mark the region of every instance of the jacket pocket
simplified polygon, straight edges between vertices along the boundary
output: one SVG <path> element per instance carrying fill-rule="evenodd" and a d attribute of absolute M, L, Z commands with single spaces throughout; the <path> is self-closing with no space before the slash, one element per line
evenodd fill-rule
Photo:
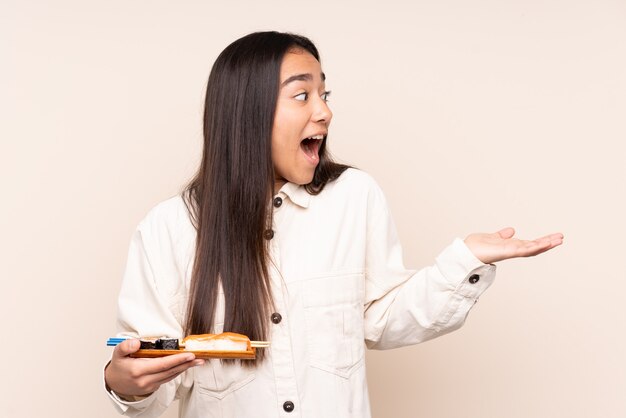
<path fill-rule="evenodd" d="M 204 366 L 199 366 L 194 368 L 194 384 L 197 385 L 199 392 L 220 399 L 250 383 L 255 378 L 254 369 L 243 367 L 238 362 L 230 363 L 223 362 L 219 359 L 208 359 Z M 219 289 L 214 324 L 214 333 L 218 334 L 223 331 L 224 323 L 224 294 L 221 288 Z"/>
<path fill-rule="evenodd" d="M 327 277 L 310 279 L 303 282 L 304 300 L 303 298 L 306 327 L 306 333 L 309 364 L 314 367 L 345 378 L 349 377 L 353 371 L 364 361 L 364 334 L 363 323 L 364 307 L 363 303 L 364 293 L 364 275 L 360 273 L 334 275 Z"/>
<path fill-rule="evenodd" d="M 229 394 L 243 387 L 255 379 L 254 369 L 248 369 L 236 363 L 232 364 L 227 364 L 218 359 L 211 359 L 206 362 L 204 366 L 199 366 L 194 369 L 194 383 L 197 387 L 199 392 L 213 397 L 218 399 L 222 399 Z"/>

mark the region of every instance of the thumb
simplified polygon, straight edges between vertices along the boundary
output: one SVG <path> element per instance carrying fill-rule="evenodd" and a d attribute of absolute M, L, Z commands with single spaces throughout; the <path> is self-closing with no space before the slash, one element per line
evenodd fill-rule
<path fill-rule="evenodd" d="M 510 227 L 505 227 L 507 228 L 502 229 L 496 233 L 500 238 L 505 239 L 512 238 L 515 233 L 515 232 L 514 228 Z"/>
<path fill-rule="evenodd" d="M 125 357 L 137 351 L 140 347 L 140 343 L 138 339 L 129 339 L 122 342 L 115 347 L 113 354 L 113 356 L 120 357 Z"/>

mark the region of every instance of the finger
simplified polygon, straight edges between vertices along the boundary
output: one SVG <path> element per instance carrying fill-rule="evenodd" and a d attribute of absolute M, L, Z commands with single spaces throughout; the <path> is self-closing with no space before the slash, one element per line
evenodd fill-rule
<path fill-rule="evenodd" d="M 563 243 L 563 235 L 559 233 L 555 233 L 557 234 L 552 234 L 530 242 L 534 242 L 543 247 L 553 248 L 554 247 Z"/>
<path fill-rule="evenodd" d="M 551 244 L 549 239 L 542 239 L 540 240 L 530 241 L 526 246 L 525 251 L 526 251 L 528 255 L 533 255 L 538 254 L 549 249 Z"/>
<path fill-rule="evenodd" d="M 168 382 L 172 380 L 178 376 L 185 371 L 192 367 L 204 364 L 204 360 L 193 360 L 180 365 L 166 371 L 155 374 L 147 375 L 142 377 L 141 387 L 146 391 L 151 392 L 156 390 L 163 384 Z"/>
<path fill-rule="evenodd" d="M 188 362 L 166 371 L 156 374 L 152 376 L 155 380 L 157 385 L 159 386 L 172 380 L 182 373 L 190 368 L 204 365 L 205 361 L 201 359 L 198 359 Z"/>
<path fill-rule="evenodd" d="M 508 239 L 512 237 L 515 233 L 515 232 L 514 228 L 510 227 L 505 227 L 507 228 L 502 229 L 494 234 L 503 239 Z"/>
<path fill-rule="evenodd" d="M 553 246 L 551 245 L 547 245 L 545 246 L 540 248 L 534 249 L 536 250 L 531 251 L 525 255 L 525 257 L 529 257 L 538 255 L 543 253 L 553 248 Z"/>
<path fill-rule="evenodd" d="M 551 249 L 562 244 L 563 242 L 563 238 L 562 236 L 560 237 L 555 237 L 551 238 L 550 243 L 550 247 L 547 249 Z"/>
<path fill-rule="evenodd" d="M 549 250 L 561 244 L 562 242 L 562 238 L 555 236 L 548 236 L 532 241 L 525 241 L 523 246 L 520 249 L 520 256 L 526 257 L 533 256 L 540 254 Z"/>
<path fill-rule="evenodd" d="M 142 367 L 142 372 L 145 374 L 157 374 L 171 369 L 179 366 L 187 362 L 193 361 L 195 359 L 195 355 L 192 353 L 183 353 L 179 354 L 171 355 L 160 358 L 148 359 L 141 359 L 146 360 Z"/>
<path fill-rule="evenodd" d="M 116 346 L 113 352 L 113 357 L 117 357 L 119 358 L 126 357 L 135 352 L 140 348 L 140 343 L 138 339 L 129 339 L 122 342 Z"/>
<path fill-rule="evenodd" d="M 562 233 L 553 233 L 537 239 L 534 241 L 541 240 L 547 240 L 545 239 L 552 241 L 559 240 L 563 240 L 564 237 Z"/>

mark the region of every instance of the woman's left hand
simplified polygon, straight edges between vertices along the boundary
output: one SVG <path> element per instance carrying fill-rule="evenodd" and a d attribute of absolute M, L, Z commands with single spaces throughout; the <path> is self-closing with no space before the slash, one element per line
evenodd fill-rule
<path fill-rule="evenodd" d="M 478 259 L 484 263 L 488 264 L 512 258 L 535 256 L 551 249 L 563 243 L 563 234 L 559 233 L 555 233 L 533 240 L 521 240 L 513 237 L 515 230 L 511 227 L 507 227 L 495 233 L 476 233 L 468 235 L 464 241 L 467 246 Z"/>

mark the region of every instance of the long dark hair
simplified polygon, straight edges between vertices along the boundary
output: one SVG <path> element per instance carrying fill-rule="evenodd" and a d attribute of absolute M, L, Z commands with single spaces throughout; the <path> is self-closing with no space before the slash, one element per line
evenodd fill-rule
<path fill-rule="evenodd" d="M 271 136 L 280 82 L 280 68 L 283 57 L 290 49 L 300 49 L 309 52 L 319 61 L 319 54 L 313 43 L 305 37 L 293 34 L 274 32 L 256 32 L 243 37 L 230 44 L 218 57 L 213 66 L 208 80 L 204 116 L 204 151 L 199 169 L 183 192 L 183 198 L 197 232 L 196 249 L 185 328 L 185 335 L 207 333 L 213 330 L 219 283 L 223 286 L 225 301 L 225 315 L 224 330 L 248 335 L 251 340 L 266 340 L 268 333 L 268 321 L 271 314 L 272 302 L 268 270 L 269 258 L 268 242 L 264 237 L 264 231 L 271 227 L 272 208 L 270 204 L 275 180 L 271 152 Z M 319 194 L 328 182 L 337 178 L 348 167 L 331 161 L 324 142 L 319 151 L 320 160 L 311 183 L 304 187 L 311 194 Z M 259 350 L 257 357 L 263 359 L 263 350 Z"/>

